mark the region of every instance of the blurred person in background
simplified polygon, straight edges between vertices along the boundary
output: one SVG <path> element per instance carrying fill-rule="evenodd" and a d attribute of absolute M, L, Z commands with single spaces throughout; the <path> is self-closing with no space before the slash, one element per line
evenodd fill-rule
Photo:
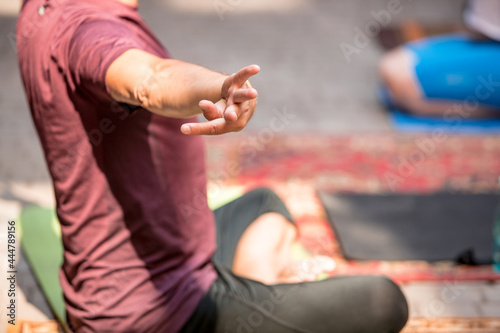
<path fill-rule="evenodd" d="M 234 74 L 228 75 L 170 57 L 137 12 L 137 0 L 24 0 L 17 27 L 18 58 L 29 105 L 53 182 L 64 249 L 64 260 L 60 275 L 70 330 L 77 332 L 353 332 L 387 333 L 397 332 L 405 325 L 408 315 L 406 300 L 398 287 L 387 278 L 367 276 L 333 278 L 321 281 L 290 284 L 284 273 L 290 263 L 290 252 L 296 237 L 296 228 L 283 202 L 271 190 L 257 189 L 213 212 L 207 206 L 204 149 L 201 135 L 222 134 L 243 129 L 255 110 L 257 92 L 247 80 L 261 70 L 255 65 L 247 66 Z M 201 112 L 208 121 L 197 123 L 195 116 Z"/>
<path fill-rule="evenodd" d="M 419 115 L 442 117 L 482 118 L 500 116 L 500 67 L 496 64 L 500 58 L 500 0 L 472 0 L 467 3 L 463 13 L 464 22 L 471 32 L 467 34 L 452 34 L 426 38 L 409 43 L 390 52 L 383 57 L 379 66 L 380 76 L 384 85 L 385 102 L 391 107 Z"/>

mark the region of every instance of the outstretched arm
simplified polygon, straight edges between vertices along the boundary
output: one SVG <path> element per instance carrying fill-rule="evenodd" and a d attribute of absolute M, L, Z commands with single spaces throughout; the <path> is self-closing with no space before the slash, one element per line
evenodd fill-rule
<path fill-rule="evenodd" d="M 222 74 L 197 65 L 174 59 L 163 59 L 138 49 L 132 49 L 125 52 L 112 63 L 106 73 L 106 84 L 112 97 L 117 101 L 139 106 L 159 115 L 177 118 L 187 118 L 203 112 L 208 122 L 183 124 L 181 131 L 185 134 L 220 134 L 240 130 L 245 127 L 255 110 L 257 91 L 249 84 L 248 79 L 259 72 L 260 68 L 255 65 L 248 66 L 231 75 Z"/>

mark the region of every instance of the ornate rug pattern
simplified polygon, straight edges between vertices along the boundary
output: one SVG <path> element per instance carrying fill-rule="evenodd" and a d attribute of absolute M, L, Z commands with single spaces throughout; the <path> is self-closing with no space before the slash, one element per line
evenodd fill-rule
<path fill-rule="evenodd" d="M 429 263 L 422 261 L 347 261 L 343 258 L 336 238 L 327 221 L 325 213 L 316 194 L 317 190 L 344 193 L 429 193 L 439 191 L 475 193 L 498 193 L 498 180 L 500 173 L 500 136 L 470 136 L 434 135 L 374 134 L 331 136 L 312 134 L 278 135 L 262 131 L 251 134 L 237 134 L 221 137 L 206 138 L 209 186 L 207 191 L 216 196 L 220 188 L 237 187 L 247 190 L 260 186 L 270 187 L 283 198 L 297 223 L 300 241 L 312 254 L 330 256 L 336 260 L 338 266 L 332 275 L 380 274 L 386 275 L 399 282 L 430 280 L 500 280 L 500 274 L 495 274 L 490 266 L 462 266 L 449 262 Z"/>

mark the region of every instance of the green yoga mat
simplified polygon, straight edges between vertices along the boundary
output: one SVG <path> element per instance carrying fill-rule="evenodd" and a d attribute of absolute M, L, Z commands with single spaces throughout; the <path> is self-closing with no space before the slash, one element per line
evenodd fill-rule
<path fill-rule="evenodd" d="M 33 272 L 54 314 L 59 322 L 64 325 L 66 321 L 65 309 L 62 290 L 59 282 L 58 275 L 63 259 L 63 248 L 61 238 L 61 230 L 54 209 L 37 206 L 26 206 L 22 211 L 20 218 L 20 229 L 19 236 L 22 248 L 25 254 Z"/>
<path fill-rule="evenodd" d="M 24 252 L 35 276 L 48 302 L 58 321 L 64 326 L 66 322 L 66 316 L 62 290 L 59 281 L 58 275 L 63 259 L 63 250 L 60 226 L 53 208 L 46 208 L 36 205 L 32 205 L 24 208 L 21 213 L 19 238 Z M 225 187 L 213 191 L 214 195 L 208 197 L 210 209 L 215 209 L 241 196 L 244 192 L 242 187 Z"/>

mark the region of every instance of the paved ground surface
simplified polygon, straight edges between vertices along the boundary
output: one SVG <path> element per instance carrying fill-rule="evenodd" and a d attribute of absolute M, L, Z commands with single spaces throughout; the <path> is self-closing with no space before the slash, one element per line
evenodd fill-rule
<path fill-rule="evenodd" d="M 377 80 L 375 67 L 382 53 L 373 38 L 347 61 L 339 46 L 342 42 L 353 45 L 356 27 L 363 29 L 373 18 L 372 11 L 387 10 L 387 1 L 297 0 L 212 0 L 146 0 L 141 3 L 140 11 L 163 42 L 175 57 L 227 72 L 232 72 L 247 64 L 254 63 L 261 65 L 262 71 L 253 81 L 260 93 L 259 108 L 247 130 L 257 130 L 268 125 L 274 109 L 285 110 L 299 117 L 285 129 L 289 132 L 301 131 L 331 133 L 351 133 L 371 131 L 390 131 L 386 117 L 377 104 L 374 91 Z M 0 0 L 0 192 L 1 244 L 5 244 L 5 220 L 17 217 L 23 204 L 32 202 L 51 206 L 52 198 L 47 171 L 28 111 L 17 70 L 13 37 L 19 0 Z M 451 281 L 444 283 L 413 283 L 402 286 L 409 300 L 412 315 L 427 316 L 500 316 L 500 285 L 485 283 L 457 283 Z M 401 0 L 402 12 L 390 17 L 391 25 L 409 17 L 428 22 L 453 22 L 458 20 L 462 1 Z M 51 313 L 22 255 L 18 263 L 19 288 L 22 292 L 18 315 L 27 319 L 52 318 Z M 5 318 L 3 305 L 5 282 L 3 276 L 0 280 L 1 318 Z"/>

